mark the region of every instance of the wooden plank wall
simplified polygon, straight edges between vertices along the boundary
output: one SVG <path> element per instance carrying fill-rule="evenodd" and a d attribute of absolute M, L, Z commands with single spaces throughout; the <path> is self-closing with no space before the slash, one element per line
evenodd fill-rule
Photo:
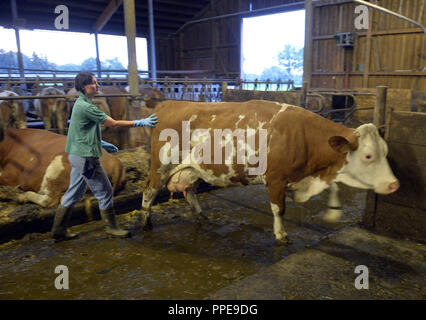
<path fill-rule="evenodd" d="M 425 186 L 426 176 L 426 128 L 424 124 L 426 120 L 426 113 L 416 112 L 395 112 L 391 111 L 386 122 L 386 139 L 389 149 L 388 159 L 394 173 L 400 182 L 400 189 L 391 195 L 377 195 L 372 192 L 368 193 L 366 210 L 363 216 L 363 224 L 367 227 L 409 238 L 422 241 L 426 241 L 426 190 Z"/>
<path fill-rule="evenodd" d="M 312 75 L 311 88 L 327 88 L 342 89 L 358 87 L 373 88 L 380 85 L 385 85 L 391 88 L 426 90 L 426 59 L 425 36 L 421 29 L 409 23 L 385 13 L 369 8 L 370 26 L 369 31 L 355 29 L 354 20 L 356 16 L 354 11 L 357 4 L 352 3 L 338 4 L 342 0 L 336 1 L 325 0 L 314 4 L 313 29 Z M 405 16 L 426 25 L 426 0 L 376 0 L 376 4 Z M 334 35 L 340 32 L 352 32 L 358 34 L 353 48 L 338 47 Z"/>
<path fill-rule="evenodd" d="M 207 77 L 222 78 L 238 78 L 240 75 L 241 45 L 241 28 L 242 20 L 241 16 L 202 22 L 190 25 L 181 30 L 176 37 L 176 51 L 178 58 L 174 68 L 184 70 L 213 70 Z M 193 19 L 200 19 L 245 11 L 249 10 L 250 2 L 253 10 L 275 6 L 288 3 L 300 2 L 300 0 L 212 0 L 210 5 L 200 12 L 200 14 Z M 304 7 L 299 5 L 298 9 Z"/>

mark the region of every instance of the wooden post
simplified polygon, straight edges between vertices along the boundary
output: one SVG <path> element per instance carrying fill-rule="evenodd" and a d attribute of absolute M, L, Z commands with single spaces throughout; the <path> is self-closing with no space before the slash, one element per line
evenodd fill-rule
<path fill-rule="evenodd" d="M 379 128 L 385 125 L 386 113 L 386 107 L 387 87 L 385 86 L 379 86 L 377 87 L 376 88 L 376 99 L 374 111 L 374 119 L 373 121 L 375 126 Z M 384 127 L 383 129 L 379 131 L 384 132 Z"/>
<path fill-rule="evenodd" d="M 128 58 L 129 62 L 128 67 L 128 81 L 130 88 L 130 94 L 134 95 L 138 94 L 138 75 L 136 57 L 136 48 L 135 44 L 136 32 L 135 13 L 135 9 L 134 0 L 124 0 L 125 31 L 126 31 L 127 40 Z"/>
<path fill-rule="evenodd" d="M 101 76 L 101 66 L 99 54 L 98 36 L 98 35 L 97 31 L 95 34 L 95 38 L 96 54 L 96 60 L 97 68 L 98 78 L 102 77 Z"/>
<path fill-rule="evenodd" d="M 307 81 L 303 81 L 302 88 L 299 98 L 299 106 L 303 107 L 304 109 L 306 106 L 306 99 L 307 93 L 308 83 Z"/>
<path fill-rule="evenodd" d="M 310 87 L 311 83 L 312 61 L 312 33 L 313 11 L 312 0 L 305 0 L 305 32 L 304 55 L 304 66 L 303 81 L 307 83 L 307 87 Z"/>

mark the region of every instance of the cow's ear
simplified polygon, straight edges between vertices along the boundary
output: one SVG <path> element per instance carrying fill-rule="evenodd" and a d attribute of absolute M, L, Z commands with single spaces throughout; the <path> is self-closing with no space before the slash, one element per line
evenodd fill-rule
<path fill-rule="evenodd" d="M 349 151 L 355 151 L 358 147 L 358 139 L 359 135 L 356 131 L 347 139 L 342 136 L 333 136 L 328 140 L 329 144 L 335 152 L 345 153 Z"/>
<path fill-rule="evenodd" d="M 337 152 L 341 153 L 345 153 L 349 151 L 350 149 L 349 145 L 349 141 L 345 138 L 341 136 L 331 136 L 328 141 L 331 148 Z"/>

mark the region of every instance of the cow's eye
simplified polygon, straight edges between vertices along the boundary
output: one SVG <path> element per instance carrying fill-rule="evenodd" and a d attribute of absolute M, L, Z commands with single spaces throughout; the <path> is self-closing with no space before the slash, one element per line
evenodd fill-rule
<path fill-rule="evenodd" d="M 365 154 L 365 159 L 369 161 L 371 161 L 373 158 L 373 156 L 369 154 L 367 154 L 366 156 Z"/>

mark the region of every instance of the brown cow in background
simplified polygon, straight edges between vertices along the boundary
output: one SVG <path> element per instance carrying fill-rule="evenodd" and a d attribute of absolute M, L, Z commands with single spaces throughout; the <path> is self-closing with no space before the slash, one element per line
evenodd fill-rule
<path fill-rule="evenodd" d="M 158 103 L 162 102 L 165 98 L 162 92 L 156 88 L 147 88 L 139 87 L 139 94 L 141 94 L 143 99 L 141 100 L 140 104 L 136 107 L 129 108 L 129 116 L 128 120 L 133 120 L 138 119 L 145 118 L 152 114 L 155 107 Z M 130 145 L 133 147 L 144 145 L 150 148 L 150 137 L 151 127 L 139 127 L 137 128 L 130 128 L 129 133 Z M 126 90 L 129 91 L 129 87 L 127 85 Z"/>
<path fill-rule="evenodd" d="M 19 95 L 12 91 L 4 90 L 0 89 L 0 110 L 3 123 L 3 129 L 12 128 L 26 128 L 26 121 L 27 121 L 23 105 L 21 100 L 2 100 L 2 97 L 11 97 Z"/>
<path fill-rule="evenodd" d="M 69 116 L 69 106 L 64 98 L 53 98 L 49 99 L 36 99 L 34 102 L 34 106 L 37 113 L 44 123 L 45 130 L 50 130 L 53 128 L 57 128 L 60 134 L 66 134 L 66 129 Z M 65 92 L 59 89 L 51 87 L 47 87 L 42 89 L 38 96 L 65 95 Z"/>
<path fill-rule="evenodd" d="M 3 141 L 0 142 L 0 185 L 15 187 L 19 186 L 25 192 L 12 199 L 21 202 L 33 202 L 43 207 L 51 207 L 58 204 L 68 187 L 71 169 L 68 159 L 68 155 L 65 151 L 66 140 L 66 136 L 44 130 L 36 129 L 6 129 Z M 120 160 L 114 156 L 109 154 L 104 150 L 100 161 L 111 183 L 115 194 L 123 188 L 126 181 L 125 170 Z"/>

